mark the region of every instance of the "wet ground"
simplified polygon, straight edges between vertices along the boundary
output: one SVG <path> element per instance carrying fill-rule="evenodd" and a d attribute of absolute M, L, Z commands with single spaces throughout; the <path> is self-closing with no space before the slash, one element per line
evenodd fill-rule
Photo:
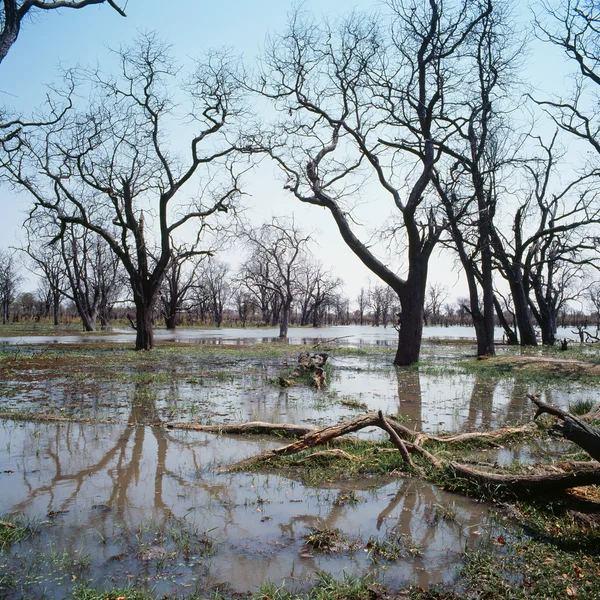
<path fill-rule="evenodd" d="M 461 552 L 509 535 L 489 514 L 488 505 L 443 492 L 422 481 L 395 477 L 331 483 L 317 489 L 275 474 L 222 474 L 217 468 L 283 442 L 168 429 L 165 425 L 175 422 L 223 423 L 256 420 L 275 422 L 331 424 L 373 409 L 396 415 L 409 427 L 429 432 L 486 430 L 531 419 L 533 412 L 525 393 L 537 391 L 549 402 L 565 407 L 581 399 L 598 400 L 598 390 L 594 383 L 549 381 L 483 376 L 455 366 L 456 361 L 474 352 L 470 345 L 425 344 L 422 364 L 415 368 L 394 369 L 389 352 L 331 350 L 328 389 L 318 392 L 302 385 L 282 389 L 276 382 L 281 372 L 293 368 L 297 354 L 238 348 L 228 342 L 223 349 L 165 347 L 142 354 L 116 348 L 11 347 L 4 355 L 0 385 L 0 411 L 70 416 L 89 422 L 33 423 L 3 418 L 0 429 L 0 515 L 19 515 L 38 523 L 38 533 L 0 556 L 0 597 L 64 597 L 80 581 L 91 581 L 100 588 L 131 584 L 161 594 L 181 595 L 227 583 L 231 591 L 249 591 L 268 581 L 303 587 L 317 571 L 360 574 L 376 571 L 394 590 L 452 580 L 461 563 Z M 553 443 L 483 452 L 476 458 L 487 463 L 533 462 L 544 456 L 565 454 L 565 444 Z M 336 552 L 325 553 L 310 546 L 308 535 L 339 529 Z"/>

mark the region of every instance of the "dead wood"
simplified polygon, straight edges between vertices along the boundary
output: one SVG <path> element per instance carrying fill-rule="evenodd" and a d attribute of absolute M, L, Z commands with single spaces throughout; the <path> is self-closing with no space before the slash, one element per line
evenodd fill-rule
<path fill-rule="evenodd" d="M 355 432 L 370 426 L 379 425 L 379 416 L 375 413 L 367 413 L 367 414 L 345 422 L 332 426 L 320 429 L 304 436 L 295 442 L 279 448 L 265 451 L 257 455 L 245 459 L 225 468 L 226 471 L 235 470 L 259 462 L 263 462 L 279 456 L 283 456 L 292 455 L 313 447 L 325 444 L 333 439 L 346 434 Z"/>
<path fill-rule="evenodd" d="M 0 526 L 7 527 L 5 528 L 15 529 L 16 527 L 17 526 L 13 523 L 1 520 L 0 521 Z"/>
<path fill-rule="evenodd" d="M 369 413 L 345 422 L 317 430 L 312 430 L 298 440 L 283 447 L 266 451 L 225 467 L 226 471 L 235 470 L 281 456 L 289 456 L 320 445 L 326 444 L 341 436 L 358 431 L 370 426 L 376 426 L 386 431 L 406 463 L 418 470 L 409 453 L 417 454 L 438 472 L 482 485 L 491 486 L 504 486 L 516 493 L 553 493 L 575 487 L 600 484 L 600 466 L 593 462 L 564 463 L 558 466 L 548 465 L 524 474 L 507 474 L 474 469 L 469 466 L 437 457 L 422 447 L 428 441 L 445 442 L 451 444 L 476 438 L 491 440 L 506 436 L 513 432 L 521 433 L 530 431 L 536 427 L 531 425 L 514 428 L 504 428 L 498 431 L 479 434 L 467 434 L 436 438 L 414 433 L 391 419 L 385 418 L 380 410 L 379 413 Z M 300 464 L 314 457 L 335 457 L 347 460 L 357 460 L 341 449 L 329 449 L 299 460 L 294 464 Z M 262 423 L 247 424 L 254 431 L 267 429 L 285 431 L 285 427 Z M 220 431 L 225 431 L 225 427 L 234 432 L 244 432 L 239 428 L 244 426 L 224 426 Z M 555 414 L 568 414 L 554 407 L 548 407 Z M 540 402 L 537 406 L 545 412 L 548 405 Z M 413 441 L 401 440 L 401 435 L 411 437 Z M 204 431 L 208 431 L 207 426 L 195 426 Z"/>
<path fill-rule="evenodd" d="M 378 415 L 380 421 L 378 425 L 388 433 L 392 442 L 400 452 L 404 460 L 414 470 L 415 466 L 412 460 L 404 443 L 395 431 L 386 420 L 381 410 L 379 410 Z"/>
<path fill-rule="evenodd" d="M 586 423 L 568 412 L 541 401 L 538 397 L 533 394 L 528 394 L 528 398 L 538 407 L 534 419 L 545 413 L 555 416 L 562 420 L 562 423 L 558 423 L 553 426 L 553 430 L 557 432 L 566 439 L 573 442 L 586 451 L 595 460 L 600 461 L 600 430 Z"/>
<path fill-rule="evenodd" d="M 288 378 L 280 377 L 279 382 L 282 387 L 288 387 L 292 385 L 293 380 L 310 371 L 315 389 L 319 390 L 326 385 L 326 379 L 324 367 L 329 355 L 323 352 L 312 354 L 312 355 L 307 352 L 302 352 L 298 358 L 298 364 L 292 373 Z"/>
<path fill-rule="evenodd" d="M 448 461 L 445 465 L 454 476 L 459 477 L 485 485 L 505 485 L 513 492 L 518 493 L 528 492 L 532 494 L 553 493 L 575 487 L 600 484 L 600 467 L 595 463 L 590 463 L 585 467 L 580 465 L 566 471 L 555 467 L 549 467 L 543 472 L 516 475 L 510 474 L 503 474 L 474 470 L 467 466 Z"/>
<path fill-rule="evenodd" d="M 281 424 L 262 422 L 257 421 L 237 424 L 202 425 L 191 423 L 176 423 L 168 424 L 167 427 L 171 429 L 186 429 L 211 433 L 222 434 L 264 434 L 279 435 L 292 438 L 301 437 L 321 429 L 313 425 L 300 425 L 283 423 Z"/>

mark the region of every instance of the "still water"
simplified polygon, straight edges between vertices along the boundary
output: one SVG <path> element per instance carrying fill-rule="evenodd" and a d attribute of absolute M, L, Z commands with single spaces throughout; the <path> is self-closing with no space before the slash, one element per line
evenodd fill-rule
<path fill-rule="evenodd" d="M 162 594 L 182 594 L 227 582 L 232 591 L 247 591 L 269 581 L 293 587 L 304 584 L 320 569 L 337 575 L 385 571 L 385 582 L 398 589 L 414 584 L 424 586 L 453 578 L 464 550 L 489 541 L 496 528 L 490 520 L 487 506 L 440 490 L 428 484 L 412 479 L 368 479 L 313 488 L 275 474 L 221 474 L 215 468 L 274 446 L 274 442 L 226 438 L 195 432 L 181 432 L 140 425 L 29 424 L 5 421 L 0 429 L 0 513 L 22 514 L 39 522 L 39 533 L 0 556 L 0 572 L 13 574 L 12 584 L 0 592 L 5 598 L 38 597 L 43 590 L 50 597 L 63 598 L 78 580 L 93 581 L 96 586 L 121 586 L 130 584 Z M 339 553 L 320 553 L 307 546 L 306 536 L 315 528 L 338 528 L 346 545 Z M 393 561 L 374 556 L 372 540 L 394 540 L 399 554 Z"/>

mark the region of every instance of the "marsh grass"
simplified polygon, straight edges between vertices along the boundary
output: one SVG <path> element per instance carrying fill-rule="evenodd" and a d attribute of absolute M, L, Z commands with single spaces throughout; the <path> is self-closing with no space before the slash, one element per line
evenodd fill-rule
<path fill-rule="evenodd" d="M 572 414 L 578 416 L 582 416 L 588 413 L 597 403 L 590 399 L 580 399 L 568 405 L 568 411 Z"/>
<path fill-rule="evenodd" d="M 26 539 L 39 532 L 41 525 L 38 521 L 29 521 L 22 517 L 10 517 L 0 515 L 0 551 L 4 551 L 12 544 Z"/>
<path fill-rule="evenodd" d="M 422 554 L 420 547 L 414 543 L 410 536 L 393 531 L 386 532 L 385 538 L 370 537 L 366 545 L 370 559 L 375 562 L 380 561 L 396 561 L 401 558 L 416 557 Z"/>

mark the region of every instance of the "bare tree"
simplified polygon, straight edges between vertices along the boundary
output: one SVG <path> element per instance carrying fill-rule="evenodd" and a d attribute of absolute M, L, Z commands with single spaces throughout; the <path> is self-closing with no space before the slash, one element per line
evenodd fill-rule
<path fill-rule="evenodd" d="M 449 293 L 447 287 L 439 283 L 430 284 L 427 289 L 427 293 L 426 310 L 429 312 L 431 324 L 439 324 L 441 320 L 442 309 L 444 304 L 449 297 Z"/>
<path fill-rule="evenodd" d="M 552 181 L 560 178 L 560 154 L 556 149 L 556 133 L 548 144 L 536 137 L 541 154 L 538 158 L 520 161 L 515 176 L 525 179 L 526 187 L 522 183 L 514 195 L 518 204 L 513 216 L 510 232 L 504 232 L 495 226 L 490 229 L 497 268 L 509 285 L 521 345 L 536 345 L 537 341 L 530 313 L 531 308 L 542 330 L 542 342 L 553 345 L 556 329 L 556 317 L 566 289 L 562 284 L 560 292 L 556 286 L 560 278 L 565 282 L 573 277 L 580 265 L 594 264 L 597 250 L 596 232 L 600 219 L 600 204 L 595 188 L 594 172 L 577 175 L 568 184 L 554 185 Z"/>
<path fill-rule="evenodd" d="M 256 288 L 273 294 L 279 301 L 279 308 L 281 312 L 279 337 L 287 338 L 292 304 L 299 294 L 301 282 L 302 264 L 305 257 L 306 246 L 310 238 L 301 231 L 292 220 L 273 218 L 271 222 L 263 224 L 260 228 L 244 230 L 243 234 L 250 252 L 250 256 L 242 271 L 242 278 L 247 288 Z"/>
<path fill-rule="evenodd" d="M 204 301 L 217 327 L 221 326 L 223 320 L 224 308 L 230 297 L 231 287 L 228 275 L 230 268 L 228 264 L 219 261 L 213 257 L 210 256 L 200 263 L 196 278 L 196 286 L 201 289 L 200 294 Z"/>
<path fill-rule="evenodd" d="M 22 279 L 19 275 L 14 252 L 0 249 L 0 304 L 2 312 L 2 324 L 8 324 L 10 317 L 10 313 L 11 307 L 16 298 L 18 287 Z"/>
<path fill-rule="evenodd" d="M 299 293 L 300 315 L 300 325 L 304 326 L 312 322 L 313 327 L 318 327 L 322 324 L 324 308 L 334 299 L 342 284 L 342 280 L 334 276 L 332 272 L 324 268 L 321 262 L 310 258 L 303 260 L 300 269 L 300 289 Z"/>
<path fill-rule="evenodd" d="M 64 261 L 61 253 L 59 244 L 49 244 L 47 239 L 40 235 L 38 228 L 35 235 L 28 227 L 27 232 L 28 241 L 27 247 L 22 250 L 28 257 L 32 265 L 31 270 L 36 274 L 41 276 L 41 282 L 38 290 L 44 295 L 45 299 L 52 311 L 54 325 L 59 325 L 59 308 L 67 283 Z"/>
<path fill-rule="evenodd" d="M 175 250 L 166 272 L 160 291 L 160 305 L 167 329 L 172 330 L 176 328 L 178 314 L 184 311 L 186 303 L 194 286 L 198 284 L 198 272 L 201 262 L 205 259 L 205 255 L 198 255 L 190 256 Z"/>
<path fill-rule="evenodd" d="M 373 312 L 374 325 L 378 328 L 381 323 L 386 328 L 392 314 L 392 310 L 394 298 L 394 292 L 390 287 L 383 285 L 375 285 L 369 288 L 368 295 L 368 303 Z"/>
<path fill-rule="evenodd" d="M 364 317 L 365 311 L 368 305 L 368 292 L 362 286 L 360 292 L 356 299 L 357 300 L 359 316 L 360 323 L 361 327 L 364 323 Z"/>
<path fill-rule="evenodd" d="M 20 32 L 22 22 L 27 16 L 39 11 L 48 11 L 63 8 L 80 9 L 92 5 L 107 3 L 122 16 L 126 16 L 124 10 L 113 0 L 79 0 L 75 1 L 63 0 L 2 0 L 0 7 L 0 63 L 5 58 L 11 47 L 15 42 Z"/>
<path fill-rule="evenodd" d="M 460 65 L 466 56 L 466 43 L 475 24 L 483 17 L 480 3 L 463 0 L 431 0 L 427 2 L 394 0 L 388 3 L 390 27 L 380 25 L 375 18 L 354 14 L 338 25 L 320 27 L 296 11 L 285 34 L 272 39 L 263 59 L 263 67 L 258 87 L 262 94 L 272 99 L 282 118 L 274 134 L 258 140 L 285 172 L 286 186 L 300 201 L 329 209 L 346 244 L 374 274 L 395 291 L 401 304 L 398 347 L 394 362 L 399 365 L 413 364 L 419 358 L 423 321 L 423 313 L 429 258 L 442 232 L 436 213 L 432 187 L 434 168 L 443 155 L 437 144 L 449 135 L 445 115 L 459 99 L 463 75 Z M 394 230 L 405 252 L 404 276 L 380 259 L 368 242 L 359 237 L 352 210 L 363 175 L 377 182 L 394 207 L 399 221 Z"/>
<path fill-rule="evenodd" d="M 497 182 L 503 162 L 509 159 L 511 151 L 506 150 L 506 140 L 511 138 L 507 114 L 514 109 L 514 95 L 510 95 L 510 89 L 516 79 L 519 58 L 523 53 L 522 43 L 516 43 L 516 27 L 507 14 L 507 3 L 500 1 L 480 0 L 481 17 L 473 29 L 468 42 L 471 74 L 465 82 L 462 110 L 456 108 L 447 115 L 448 126 L 458 134 L 441 141 L 440 145 L 446 154 L 454 163 L 446 174 L 436 172 L 434 180 L 448 223 L 452 244 L 461 262 L 469 288 L 469 308 L 476 334 L 478 355 L 491 355 L 495 354 L 494 337 L 494 299 L 492 233 L 498 198 Z"/>
<path fill-rule="evenodd" d="M 231 71 L 236 67 L 225 54 L 211 53 L 205 63 L 199 63 L 184 87 L 190 102 L 187 130 L 192 132 L 187 159 L 169 145 L 166 132 L 177 116 L 172 99 L 178 70 L 171 60 L 169 49 L 152 35 L 141 36 L 134 48 L 124 48 L 117 53 L 122 71 L 116 76 L 105 75 L 100 71 L 78 73 L 80 77 L 90 78 L 91 99 L 83 111 L 72 110 L 56 125 L 35 128 L 28 136 L 26 147 L 8 166 L 12 180 L 32 194 L 35 204 L 32 214 L 49 210 L 60 223 L 63 231 L 73 223 L 103 238 L 126 270 L 136 310 L 136 349 L 152 349 L 154 340 L 152 318 L 160 287 L 176 246 L 189 255 L 207 251 L 202 247 L 204 228 L 209 220 L 215 228 L 219 222 L 216 217 L 233 209 L 240 192 L 238 174 L 233 163 L 236 148 L 227 137 L 230 124 L 241 114 L 240 89 Z M 194 240 L 186 245 L 173 243 L 175 237 L 190 226 L 196 233 Z M 200 193 L 187 197 L 183 192 L 194 180 Z"/>

